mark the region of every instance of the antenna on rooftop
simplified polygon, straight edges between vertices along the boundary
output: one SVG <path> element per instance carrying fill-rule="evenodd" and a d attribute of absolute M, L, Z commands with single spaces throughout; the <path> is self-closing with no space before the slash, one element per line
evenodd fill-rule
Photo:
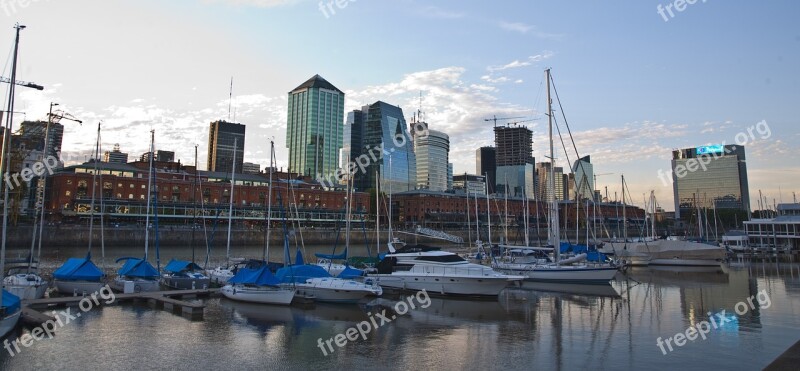
<path fill-rule="evenodd" d="M 231 110 L 232 98 L 233 80 L 233 75 L 231 78 L 229 94 L 229 98 L 228 117 L 229 122 L 231 119 Z"/>

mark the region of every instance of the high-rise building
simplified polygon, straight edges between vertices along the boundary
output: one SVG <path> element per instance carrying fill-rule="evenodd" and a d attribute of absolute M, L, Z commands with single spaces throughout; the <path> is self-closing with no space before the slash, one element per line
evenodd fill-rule
<path fill-rule="evenodd" d="M 464 175 L 453 175 L 453 188 L 456 192 L 467 193 L 467 192 L 471 195 L 486 196 L 486 176 L 481 175 L 462 174 Z"/>
<path fill-rule="evenodd" d="M 577 195 L 582 199 L 594 199 L 594 175 L 593 166 L 591 162 L 590 156 L 587 155 L 574 162 L 572 167 L 572 171 L 575 175 L 574 178 Z"/>
<path fill-rule="evenodd" d="M 22 121 L 20 129 L 20 137 L 24 140 L 29 140 L 33 143 L 38 142 L 43 143 L 44 141 L 47 124 L 47 121 Z M 51 123 L 50 126 L 48 138 L 48 142 L 46 145 L 45 157 L 52 156 L 60 160 L 59 154 L 60 155 L 64 129 L 63 125 L 59 123 Z M 39 151 L 43 150 L 40 143 L 35 149 Z"/>
<path fill-rule="evenodd" d="M 344 93 L 319 75 L 314 76 L 288 93 L 288 105 L 286 143 L 289 153 L 289 164 L 290 170 L 319 179 L 332 177 L 339 167 L 339 153 L 343 146 Z"/>
<path fill-rule="evenodd" d="M 236 163 L 236 172 L 241 173 L 242 169 L 245 141 L 245 125 L 223 121 L 219 121 L 211 122 L 209 133 L 207 168 L 210 171 L 230 173 L 233 167 L 234 153 L 234 146 L 236 149 L 235 155 Z"/>
<path fill-rule="evenodd" d="M 156 150 L 154 160 L 157 162 L 174 162 L 175 155 L 174 151 Z M 144 162 L 148 162 L 150 159 L 150 152 L 144 152 L 140 157 L 140 161 Z"/>
<path fill-rule="evenodd" d="M 441 192 L 447 190 L 448 180 L 449 151 L 450 145 L 449 136 L 442 132 L 428 129 L 426 132 L 414 132 L 414 150 L 417 162 L 416 177 L 417 188 Z"/>
<path fill-rule="evenodd" d="M 495 147 L 481 147 L 476 152 L 476 171 L 479 175 L 487 177 L 486 182 L 488 187 L 487 191 L 490 195 L 495 193 L 496 177 L 496 152 Z"/>
<path fill-rule="evenodd" d="M 511 196 L 535 198 L 534 165 L 534 158 L 532 154 L 532 132 L 525 126 L 501 126 L 494 128 L 496 155 L 496 188 L 497 193 L 506 192 Z"/>
<path fill-rule="evenodd" d="M 538 183 L 536 188 L 538 189 L 537 199 L 545 201 L 552 200 L 553 192 L 550 187 L 550 172 L 551 162 L 542 162 L 536 164 L 537 181 Z M 556 200 L 565 200 L 566 195 L 565 190 L 566 188 L 564 182 L 565 179 L 562 167 L 556 167 L 553 169 L 555 177 L 555 194 Z"/>
<path fill-rule="evenodd" d="M 244 162 L 242 165 L 242 173 L 249 174 L 259 174 L 261 169 L 259 164 L 255 163 L 248 162 Z"/>
<path fill-rule="evenodd" d="M 712 145 L 675 150 L 671 161 L 676 219 L 696 208 L 738 209 L 750 211 L 749 189 L 747 174 L 745 150 L 744 146 L 734 145 Z"/>
<path fill-rule="evenodd" d="M 453 170 L 454 164 L 452 163 L 448 163 L 447 174 L 447 190 L 452 190 L 453 188 Z"/>
<path fill-rule="evenodd" d="M 112 151 L 106 151 L 103 156 L 103 162 L 110 163 L 119 163 L 124 164 L 128 162 L 128 154 L 121 152 L 119 143 L 116 143 L 114 146 Z"/>
<path fill-rule="evenodd" d="M 367 163 L 364 171 L 357 169 L 354 178 L 354 185 L 356 190 L 363 191 L 375 187 L 376 176 L 380 176 L 381 184 L 381 191 L 385 193 L 394 193 L 413 190 L 416 182 L 416 158 L 404 116 L 401 108 L 379 101 L 348 113 L 344 132 L 348 134 L 344 140 L 342 154 L 348 155 L 349 160 L 356 164 Z"/>

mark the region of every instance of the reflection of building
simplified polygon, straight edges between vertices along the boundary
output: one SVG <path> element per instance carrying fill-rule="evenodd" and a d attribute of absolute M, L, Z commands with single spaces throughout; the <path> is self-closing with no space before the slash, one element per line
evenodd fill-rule
<path fill-rule="evenodd" d="M 594 199 L 594 175 L 593 166 L 591 162 L 590 156 L 584 156 L 578 160 L 573 164 L 572 171 L 574 174 L 574 180 L 577 193 L 581 199 Z"/>
<path fill-rule="evenodd" d="M 552 200 L 553 192 L 550 188 L 550 172 L 551 162 L 542 162 L 536 164 L 537 192 L 537 199 L 542 200 Z M 556 200 L 565 200 L 566 193 L 565 192 L 566 186 L 564 182 L 565 176 L 564 176 L 562 167 L 554 167 L 555 183 L 555 194 Z"/>
<path fill-rule="evenodd" d="M 488 193 L 491 194 L 495 193 L 496 177 L 496 149 L 493 147 L 481 147 L 476 152 L 476 172 L 480 175 L 487 176 Z"/>
<path fill-rule="evenodd" d="M 210 124 L 207 167 L 208 171 L 225 172 L 230 173 L 233 167 L 234 155 L 236 162 L 236 169 L 237 173 L 241 173 L 245 142 L 245 125 L 223 121 L 217 121 Z M 235 154 L 234 147 L 236 148 Z"/>
<path fill-rule="evenodd" d="M 529 198 L 535 198 L 534 163 L 534 158 L 532 154 L 532 132 L 525 126 L 502 126 L 494 128 L 495 137 L 496 159 L 496 192 L 501 193 L 507 193 L 511 196 L 525 196 Z"/>
<path fill-rule="evenodd" d="M 449 136 L 442 132 L 428 129 L 426 135 L 415 132 L 414 145 L 414 151 L 416 155 L 416 161 L 417 172 L 416 181 L 418 189 L 428 189 L 432 191 L 447 191 L 448 179 L 449 149 L 450 145 Z"/>
<path fill-rule="evenodd" d="M 249 174 L 259 174 L 260 172 L 260 165 L 255 163 L 248 162 L 244 162 L 242 165 L 242 173 Z"/>
<path fill-rule="evenodd" d="M 481 175 L 462 174 L 464 175 L 453 175 L 453 188 L 456 192 L 463 193 L 468 193 L 471 195 L 486 196 L 486 176 Z"/>
<path fill-rule="evenodd" d="M 120 151 L 120 146 L 118 142 L 114 146 L 112 151 L 106 151 L 103 156 L 103 162 L 112 163 L 121 163 L 123 164 L 128 162 L 128 154 Z"/>
<path fill-rule="evenodd" d="M 334 175 L 339 166 L 339 153 L 343 143 L 344 93 L 319 75 L 315 75 L 311 78 L 288 93 L 288 106 L 286 140 L 286 144 L 289 151 L 289 168 L 293 171 L 297 171 L 307 176 L 318 178 L 327 178 Z"/>
<path fill-rule="evenodd" d="M 791 204 L 777 204 L 778 215 L 774 218 L 766 219 L 754 219 L 744 222 L 746 232 L 749 238 L 749 243 L 752 248 L 769 248 L 790 249 L 796 251 L 800 249 L 800 203 L 795 203 Z"/>
<path fill-rule="evenodd" d="M 749 190 L 746 167 L 745 147 L 736 145 L 714 145 L 683 149 L 673 151 L 672 170 L 676 218 L 680 218 L 682 214 L 697 207 L 706 208 L 750 210 Z"/>
<path fill-rule="evenodd" d="M 375 188 L 376 174 L 380 172 L 381 186 L 381 191 L 385 193 L 393 193 L 407 191 L 413 189 L 416 181 L 416 158 L 401 108 L 379 101 L 348 113 L 347 120 L 344 131 L 349 134 L 345 138 L 342 153 L 349 153 L 349 161 L 359 165 L 366 164 L 364 171 L 357 169 L 354 178 L 354 185 L 357 190 L 365 190 Z"/>

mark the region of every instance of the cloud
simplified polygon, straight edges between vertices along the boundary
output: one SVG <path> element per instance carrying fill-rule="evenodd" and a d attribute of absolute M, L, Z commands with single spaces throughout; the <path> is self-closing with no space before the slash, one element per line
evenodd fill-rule
<path fill-rule="evenodd" d="M 224 3 L 229 5 L 238 6 L 250 6 L 262 8 L 267 8 L 283 6 L 288 5 L 292 5 L 300 2 L 304 0 L 201 0 L 205 3 Z"/>
<path fill-rule="evenodd" d="M 465 13 L 448 10 L 443 9 L 435 6 L 427 6 L 419 9 L 418 13 L 424 17 L 442 19 L 460 19 L 465 17 Z"/>
<path fill-rule="evenodd" d="M 533 29 L 533 26 L 518 22 L 513 22 L 501 21 L 497 24 L 503 29 L 509 31 L 517 32 L 522 33 L 526 33 L 532 29 Z"/>
<path fill-rule="evenodd" d="M 526 67 L 537 64 L 554 56 L 554 52 L 545 50 L 542 53 L 530 56 L 524 59 L 518 59 L 502 65 L 497 66 L 488 66 L 487 70 L 489 74 L 481 76 L 481 79 L 490 83 L 502 83 L 510 81 L 509 77 L 502 76 L 496 77 L 494 76 L 496 72 L 511 70 Z M 514 83 L 520 83 L 523 81 L 518 79 Z"/>

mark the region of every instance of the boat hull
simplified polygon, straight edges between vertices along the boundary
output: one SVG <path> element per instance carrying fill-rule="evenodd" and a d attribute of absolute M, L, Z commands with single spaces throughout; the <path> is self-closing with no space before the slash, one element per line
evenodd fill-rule
<path fill-rule="evenodd" d="M 164 276 L 161 280 L 161 284 L 166 287 L 171 289 L 182 290 L 209 289 L 211 280 L 207 277 L 203 278 L 183 277 Z"/>
<path fill-rule="evenodd" d="M 284 287 L 296 287 L 298 295 L 305 296 L 313 296 L 314 300 L 319 302 L 340 303 L 356 303 L 366 297 L 371 295 L 378 296 L 382 295 L 382 289 L 379 285 L 374 287 L 356 281 L 332 278 L 322 278 L 320 279 L 310 279 L 305 283 L 289 284 L 285 284 Z"/>
<path fill-rule="evenodd" d="M 43 297 L 48 288 L 48 282 L 44 280 L 39 276 L 34 274 L 27 274 L 21 273 L 6 277 L 4 280 L 4 286 L 6 290 L 24 300 L 29 300 L 38 299 Z"/>
<path fill-rule="evenodd" d="M 553 282 L 566 283 L 606 284 L 614 278 L 618 272 L 618 268 L 614 267 L 585 267 L 557 266 L 556 265 L 543 267 L 526 267 L 498 266 L 494 267 L 495 270 L 507 274 L 521 275 L 525 277 L 525 281 Z"/>
<path fill-rule="evenodd" d="M 142 292 L 151 292 L 160 290 L 160 282 L 157 280 L 151 280 L 136 278 L 117 277 L 110 283 L 110 287 L 115 290 L 120 292 L 124 292 L 126 282 L 133 282 L 134 287 L 133 291 L 137 293 Z"/>
<path fill-rule="evenodd" d="M 54 282 L 56 288 L 61 295 L 71 295 L 75 296 L 89 294 L 99 292 L 105 285 L 105 283 L 96 281 L 69 281 L 56 279 Z"/>
<path fill-rule="evenodd" d="M 228 280 L 234 276 L 232 270 L 223 268 L 215 268 L 217 269 L 206 271 L 209 277 L 211 282 L 218 285 L 223 285 L 227 284 Z"/>
<path fill-rule="evenodd" d="M 11 331 L 15 329 L 20 319 L 21 315 L 21 310 L 16 311 L 16 312 L 1 319 L 0 320 L 0 338 L 5 338 Z"/>
<path fill-rule="evenodd" d="M 429 293 L 445 295 L 466 296 L 496 296 L 514 281 L 507 278 L 493 277 L 468 277 L 419 275 L 394 273 L 392 274 L 377 274 L 369 276 L 376 278 L 379 285 L 384 288 L 390 288 L 403 290 L 420 291 L 424 290 Z"/>
<path fill-rule="evenodd" d="M 246 302 L 265 304 L 286 305 L 290 305 L 295 295 L 295 290 L 283 288 L 259 287 L 255 287 L 240 285 L 227 285 L 220 289 L 221 294 L 229 299 Z"/>

